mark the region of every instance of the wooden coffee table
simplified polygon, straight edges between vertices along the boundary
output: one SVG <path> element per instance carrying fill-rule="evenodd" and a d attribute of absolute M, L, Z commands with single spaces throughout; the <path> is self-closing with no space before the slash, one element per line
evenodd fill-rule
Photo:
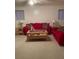
<path fill-rule="evenodd" d="M 37 30 L 33 31 L 29 30 L 27 33 L 27 41 L 32 40 L 36 39 L 35 40 L 45 39 L 45 41 L 48 37 L 48 32 L 45 30 Z"/>

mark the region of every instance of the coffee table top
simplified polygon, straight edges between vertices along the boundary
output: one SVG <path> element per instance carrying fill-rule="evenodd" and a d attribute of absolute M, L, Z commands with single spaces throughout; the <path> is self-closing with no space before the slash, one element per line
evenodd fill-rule
<path fill-rule="evenodd" d="M 48 33 L 47 30 L 33 30 L 35 31 L 28 30 L 27 34 L 28 33 Z"/>

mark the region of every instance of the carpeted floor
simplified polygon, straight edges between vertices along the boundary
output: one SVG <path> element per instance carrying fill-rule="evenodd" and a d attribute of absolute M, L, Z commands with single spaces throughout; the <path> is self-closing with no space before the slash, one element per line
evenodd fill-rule
<path fill-rule="evenodd" d="M 35 41 L 31 42 L 33 41 L 29 42 L 31 41 L 27 42 L 26 41 L 26 36 L 21 35 L 17 35 L 15 41 L 16 42 L 15 47 L 15 59 L 64 59 L 64 47 L 58 45 L 53 36 L 50 35 L 49 37 L 52 39 L 49 41 Z"/>

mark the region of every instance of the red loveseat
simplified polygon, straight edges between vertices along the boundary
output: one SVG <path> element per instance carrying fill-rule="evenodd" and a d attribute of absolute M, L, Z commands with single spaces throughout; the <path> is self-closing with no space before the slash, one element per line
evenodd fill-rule
<path fill-rule="evenodd" d="M 51 27 L 51 32 L 54 36 L 59 45 L 65 46 L 64 45 L 64 31 L 60 31 L 58 27 L 53 27 L 52 29 Z"/>
<path fill-rule="evenodd" d="M 26 35 L 27 31 L 31 29 L 31 25 L 33 26 L 34 29 L 36 29 L 36 30 L 41 30 L 44 29 L 44 30 L 47 30 L 50 35 L 50 26 L 49 26 L 49 23 L 30 23 L 30 24 L 26 24 L 26 26 L 23 27 L 23 32 Z M 30 25 L 30 24 L 32 24 Z"/>

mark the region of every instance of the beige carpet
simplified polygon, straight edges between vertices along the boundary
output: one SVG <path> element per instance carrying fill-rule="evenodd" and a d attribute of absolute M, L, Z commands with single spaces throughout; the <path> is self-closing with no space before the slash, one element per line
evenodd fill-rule
<path fill-rule="evenodd" d="M 26 38 L 26 36 L 18 35 L 17 34 L 15 41 L 16 42 L 15 47 L 16 45 L 15 50 L 15 59 L 64 59 L 64 47 L 59 46 L 53 37 L 53 36 L 50 35 L 50 38 L 53 40 L 49 41 L 37 41 L 33 42 L 35 41 L 31 42 L 25 42 Z"/>

